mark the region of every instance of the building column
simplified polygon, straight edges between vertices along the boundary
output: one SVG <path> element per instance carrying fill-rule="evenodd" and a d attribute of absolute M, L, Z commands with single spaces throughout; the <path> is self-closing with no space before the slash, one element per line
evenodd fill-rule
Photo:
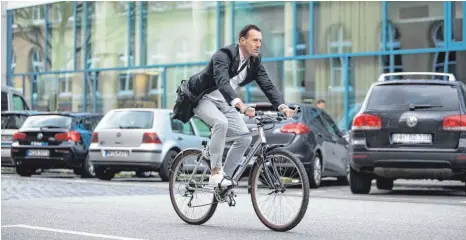
<path fill-rule="evenodd" d="M 300 82 L 303 80 L 298 78 L 301 76 L 298 72 L 299 66 L 303 64 L 297 60 L 291 61 L 284 61 L 284 79 L 282 79 L 284 88 L 283 90 L 285 99 L 286 102 L 295 103 L 300 103 L 302 99 L 302 94 L 299 90 L 301 86 Z M 284 56 L 288 57 L 293 56 L 295 47 L 294 40 L 294 23 L 293 2 L 285 2 L 284 7 L 284 45 L 285 43 L 284 52 Z"/>
<path fill-rule="evenodd" d="M 233 33 L 234 29 L 232 29 L 233 24 L 232 23 L 232 14 L 233 2 L 224 2 L 224 24 L 223 28 L 221 26 L 221 30 L 222 32 L 222 28 L 224 32 L 224 41 L 223 45 L 225 46 L 228 45 L 233 44 L 232 39 L 232 31 Z M 222 47 L 224 46 L 219 46 Z"/>
<path fill-rule="evenodd" d="M 204 55 L 205 47 L 202 47 L 209 43 L 203 42 L 204 38 L 207 34 L 205 33 L 209 30 L 208 25 L 205 14 L 203 11 L 203 1 L 192 1 L 192 24 L 193 28 L 191 31 L 196 34 L 191 36 L 189 45 L 192 47 L 195 46 L 199 46 L 192 49 L 192 54 L 195 56 L 192 56 L 192 62 L 196 62 L 204 60 L 202 56 Z"/>
<path fill-rule="evenodd" d="M 114 30 L 115 27 L 123 27 L 127 30 L 127 26 L 119 26 L 115 24 L 114 16 L 116 15 L 115 9 L 111 4 L 117 4 L 113 2 L 95 2 L 96 6 L 96 15 L 98 12 L 99 18 L 98 16 L 99 21 L 94 24 L 93 29 L 95 29 L 95 37 L 93 37 L 93 55 L 100 60 L 100 67 L 118 66 L 119 57 L 118 56 L 118 49 L 122 47 L 118 45 L 118 41 L 112 41 L 109 37 Z M 103 105 L 103 111 L 104 113 L 110 110 L 118 107 L 117 95 L 118 91 L 118 79 L 119 71 L 102 71 L 99 75 L 99 86 L 98 88 L 102 97 Z M 87 84 L 93 84 L 92 82 Z M 124 35 L 126 40 L 126 35 Z"/>
<path fill-rule="evenodd" d="M 144 51 L 143 44 L 143 40 L 141 34 L 141 24 L 143 19 L 140 13 L 142 6 L 143 8 L 143 3 L 141 2 L 136 2 L 135 5 L 135 29 L 133 30 L 135 34 L 134 39 L 134 47 L 135 45 L 134 52 L 134 64 L 137 66 L 143 65 L 142 64 L 140 60 L 141 56 L 141 51 Z"/>

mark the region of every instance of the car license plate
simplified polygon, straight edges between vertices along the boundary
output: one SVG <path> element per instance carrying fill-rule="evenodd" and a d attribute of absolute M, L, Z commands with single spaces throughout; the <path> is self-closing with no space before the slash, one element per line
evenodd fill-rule
<path fill-rule="evenodd" d="M 430 134 L 398 134 L 398 133 L 392 135 L 392 139 L 393 143 L 416 144 L 428 144 L 432 143 L 432 135 Z"/>
<path fill-rule="evenodd" d="M 125 157 L 129 156 L 129 151 L 125 150 L 107 150 L 103 151 L 103 153 L 104 158 L 105 157 L 109 157 L 113 156 L 118 157 Z"/>
<path fill-rule="evenodd" d="M 44 157 L 48 157 L 50 154 L 49 150 L 45 149 L 31 149 L 26 151 L 27 156 Z"/>

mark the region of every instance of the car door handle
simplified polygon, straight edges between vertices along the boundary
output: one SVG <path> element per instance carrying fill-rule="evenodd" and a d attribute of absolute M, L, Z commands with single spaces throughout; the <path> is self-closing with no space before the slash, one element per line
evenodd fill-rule
<path fill-rule="evenodd" d="M 182 137 L 178 137 L 177 140 L 181 140 L 180 141 L 184 139 Z"/>

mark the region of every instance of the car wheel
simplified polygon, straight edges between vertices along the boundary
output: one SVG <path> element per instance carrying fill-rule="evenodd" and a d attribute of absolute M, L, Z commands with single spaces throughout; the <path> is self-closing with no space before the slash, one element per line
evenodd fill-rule
<path fill-rule="evenodd" d="M 370 192 L 372 179 L 370 175 L 365 173 L 355 171 L 353 168 L 350 168 L 350 188 L 352 193 L 357 194 L 367 194 Z"/>
<path fill-rule="evenodd" d="M 319 154 L 315 154 L 315 155 L 312 161 L 311 162 L 311 168 L 308 174 L 309 178 L 310 187 L 312 188 L 316 188 L 320 187 L 322 176 L 322 162 L 321 158 Z"/>
<path fill-rule="evenodd" d="M 151 172 L 150 171 L 146 171 L 138 170 L 136 172 L 136 177 L 141 178 L 147 178 L 151 176 Z"/>
<path fill-rule="evenodd" d="M 25 177 L 29 177 L 32 176 L 35 171 L 33 169 L 23 166 L 17 166 L 16 168 L 16 172 L 21 176 Z"/>
<path fill-rule="evenodd" d="M 84 160 L 84 165 L 80 171 L 80 174 L 81 178 L 92 178 L 96 176 L 93 164 L 89 161 L 89 155 L 87 155 L 85 161 Z"/>
<path fill-rule="evenodd" d="M 178 152 L 174 150 L 170 150 L 166 155 L 164 159 L 161 167 L 159 171 L 159 175 L 163 182 L 164 181 L 168 181 L 169 179 L 169 169 L 178 153 Z"/>
<path fill-rule="evenodd" d="M 390 179 L 389 179 L 378 178 L 376 181 L 376 185 L 379 190 L 392 190 L 394 185 L 394 180 Z"/>
<path fill-rule="evenodd" d="M 110 169 L 100 168 L 102 167 L 96 168 L 94 166 L 95 175 L 98 179 L 103 180 L 109 181 L 110 180 L 115 177 L 116 172 Z"/>

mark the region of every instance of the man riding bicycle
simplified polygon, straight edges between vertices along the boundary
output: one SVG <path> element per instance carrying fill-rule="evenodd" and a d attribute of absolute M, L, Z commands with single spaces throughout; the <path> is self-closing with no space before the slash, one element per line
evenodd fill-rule
<path fill-rule="evenodd" d="M 252 140 L 251 136 L 245 137 L 233 143 L 227 155 L 223 169 L 222 166 L 222 158 L 225 145 L 226 136 L 232 136 L 250 133 L 240 114 L 235 108 L 239 109 L 241 113 L 251 118 L 255 116 L 255 109 L 244 104 L 237 96 L 235 90 L 248 84 L 255 80 L 258 85 L 275 108 L 284 113 L 289 118 L 296 113 L 285 104 L 282 95 L 273 84 L 269 78 L 261 61 L 261 56 L 259 52 L 262 42 L 261 30 L 255 25 L 247 25 L 239 32 L 239 43 L 224 47 L 215 52 L 206 68 L 192 76 L 187 82 L 187 90 L 199 100 L 191 111 L 211 127 L 211 142 L 209 150 L 209 155 L 212 171 L 209 182 L 210 185 L 230 186 L 236 184 L 227 176 L 232 176 L 236 167 L 241 161 L 244 154 Z M 183 108 L 178 111 L 188 111 Z"/>

